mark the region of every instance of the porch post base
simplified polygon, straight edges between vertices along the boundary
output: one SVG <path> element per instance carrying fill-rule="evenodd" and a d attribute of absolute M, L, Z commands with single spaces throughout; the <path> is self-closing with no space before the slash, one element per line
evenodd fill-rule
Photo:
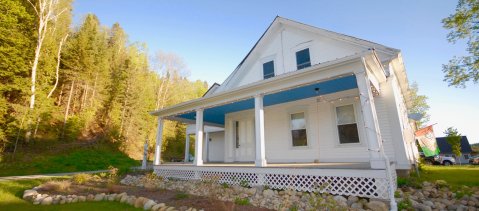
<path fill-rule="evenodd" d="M 261 159 L 263 160 L 255 160 L 255 166 L 258 167 L 266 167 L 267 165 L 267 163 L 265 159 Z"/>
<path fill-rule="evenodd" d="M 386 169 L 386 164 L 384 160 L 382 159 L 373 159 L 375 160 L 370 160 L 370 164 L 372 169 Z"/>
<path fill-rule="evenodd" d="M 203 160 L 199 160 L 199 159 L 195 161 L 194 164 L 196 166 L 203 166 Z"/>

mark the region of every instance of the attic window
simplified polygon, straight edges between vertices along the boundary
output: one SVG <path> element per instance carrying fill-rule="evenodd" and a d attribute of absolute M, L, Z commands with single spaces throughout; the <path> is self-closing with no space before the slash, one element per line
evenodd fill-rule
<path fill-rule="evenodd" d="M 270 61 L 263 64 L 263 78 L 266 79 L 270 78 L 275 76 L 274 71 L 274 61 Z"/>
<path fill-rule="evenodd" d="M 310 57 L 309 48 L 307 48 L 300 51 L 296 52 L 296 56 L 297 68 L 299 70 L 305 68 L 312 66 L 311 65 Z"/>

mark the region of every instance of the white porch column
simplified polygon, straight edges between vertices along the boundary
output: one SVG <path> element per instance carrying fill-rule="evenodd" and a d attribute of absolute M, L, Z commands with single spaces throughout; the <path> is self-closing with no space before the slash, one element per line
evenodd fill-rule
<path fill-rule="evenodd" d="M 162 141 L 163 129 L 163 125 L 164 123 L 163 118 L 159 117 L 158 118 L 158 124 L 156 140 L 155 147 L 154 165 L 160 165 L 161 161 L 161 151 Z"/>
<path fill-rule="evenodd" d="M 190 134 L 186 133 L 185 140 L 185 153 L 184 162 L 187 163 L 189 162 L 189 156 L 190 140 Z"/>
<path fill-rule="evenodd" d="M 263 95 L 259 95 L 255 96 L 255 135 L 256 141 L 255 139 L 256 147 L 256 154 L 255 165 L 258 167 L 263 167 L 267 165 L 267 163 L 265 157 L 265 145 L 264 124 L 264 118 L 263 99 Z"/>
<path fill-rule="evenodd" d="M 202 110 L 201 108 L 196 110 L 196 127 L 195 150 L 195 154 L 194 165 L 197 166 L 202 166 L 203 164 L 203 129 L 204 131 L 203 122 L 203 108 Z"/>
<path fill-rule="evenodd" d="M 360 99 L 366 136 L 368 146 L 370 161 L 371 168 L 376 169 L 385 169 L 386 167 L 385 162 L 380 153 L 382 143 L 382 139 L 380 133 L 376 110 L 373 96 L 369 79 L 365 69 L 362 69 L 361 72 L 355 72 L 358 87 L 360 95 Z"/>

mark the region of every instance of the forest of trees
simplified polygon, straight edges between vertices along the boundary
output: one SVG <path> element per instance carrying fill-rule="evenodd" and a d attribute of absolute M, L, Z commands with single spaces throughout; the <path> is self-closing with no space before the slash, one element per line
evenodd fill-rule
<path fill-rule="evenodd" d="M 207 89 L 206 81 L 188 81 L 188 68 L 179 56 L 170 53 L 158 52 L 150 56 L 146 45 L 142 43 L 132 43 L 128 41 L 128 36 L 119 23 L 109 27 L 101 25 L 100 21 L 93 13 L 83 17 L 80 25 L 72 25 L 72 0 L 0 0 L 0 152 L 12 152 L 47 141 L 69 142 L 78 141 L 109 141 L 117 143 L 122 151 L 134 158 L 140 159 L 145 139 L 155 140 L 156 120 L 147 112 L 201 96 Z M 165 129 L 166 142 L 163 147 L 168 147 L 168 142 L 178 139 L 185 126 L 174 122 L 167 122 Z"/>

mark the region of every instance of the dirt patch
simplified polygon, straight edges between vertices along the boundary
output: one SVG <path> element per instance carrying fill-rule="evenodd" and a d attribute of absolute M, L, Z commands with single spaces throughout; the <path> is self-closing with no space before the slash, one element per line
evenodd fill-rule
<path fill-rule="evenodd" d="M 125 192 L 129 195 L 133 195 L 137 197 L 146 197 L 167 205 L 179 208 L 184 206 L 189 207 L 193 207 L 199 209 L 203 209 L 206 211 L 268 211 L 269 209 L 256 207 L 251 205 L 238 205 L 232 202 L 226 202 L 211 198 L 186 194 L 182 192 L 162 189 L 152 189 L 139 187 L 120 185 L 107 185 L 100 183 L 91 183 L 89 184 L 80 185 L 72 184 L 67 190 L 39 190 L 39 193 L 46 193 L 50 195 L 73 195 L 71 194 L 80 195 L 84 195 L 102 193 L 120 193 Z"/>

